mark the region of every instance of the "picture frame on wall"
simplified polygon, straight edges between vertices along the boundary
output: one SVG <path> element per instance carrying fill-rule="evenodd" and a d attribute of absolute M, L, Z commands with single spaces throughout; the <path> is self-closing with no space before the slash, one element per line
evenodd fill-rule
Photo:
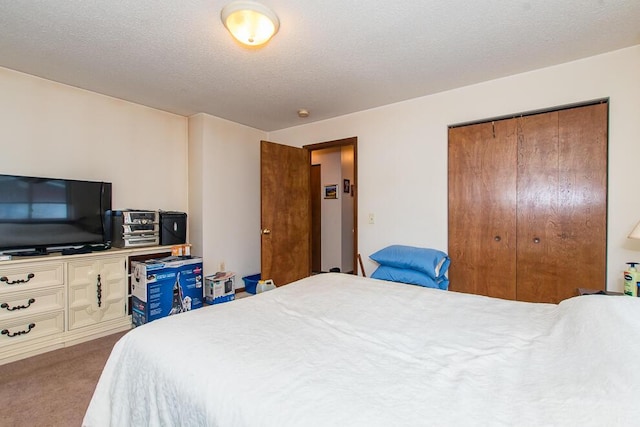
<path fill-rule="evenodd" d="M 338 197 L 338 185 L 336 184 L 332 184 L 330 185 L 326 185 L 324 188 L 324 198 L 327 199 L 337 199 Z"/>
<path fill-rule="evenodd" d="M 343 194 L 350 194 L 351 190 L 350 189 L 350 180 L 348 179 L 344 179 L 343 182 Z"/>

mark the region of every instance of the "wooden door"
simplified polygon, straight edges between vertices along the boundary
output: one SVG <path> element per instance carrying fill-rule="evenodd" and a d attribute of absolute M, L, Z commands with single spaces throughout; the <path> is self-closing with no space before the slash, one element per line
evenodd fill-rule
<path fill-rule="evenodd" d="M 265 141 L 261 141 L 261 273 L 262 279 L 272 279 L 278 287 L 310 275 L 310 198 L 309 193 L 310 183 L 310 160 L 308 151 L 303 148 L 298 148 Z"/>
<path fill-rule="evenodd" d="M 448 225 L 450 266 L 449 270 L 450 290 L 510 299 L 516 298 L 516 168 L 517 159 L 515 135 L 515 122 L 511 120 L 502 120 L 496 122 L 471 125 L 449 129 L 448 199 L 449 219 Z"/>
<path fill-rule="evenodd" d="M 556 302 L 576 295 L 576 284 L 592 289 L 605 290 L 607 281 L 606 274 L 608 167 L 608 103 L 594 105 L 560 111 L 559 119 L 560 167 L 559 182 L 559 195 L 560 203 L 563 207 L 561 219 L 562 228 L 561 238 L 565 252 L 572 255 L 569 264 L 562 265 L 562 273 L 559 279 L 564 286 L 557 291 Z M 580 278 L 576 279 L 575 269 L 580 271 Z"/>
<path fill-rule="evenodd" d="M 565 256 L 557 251 L 561 249 L 555 236 L 560 233 L 559 223 L 560 209 L 558 197 L 558 111 L 514 119 L 518 122 L 518 242 L 517 246 L 518 260 L 518 277 L 517 298 L 525 301 L 542 302 L 554 293 L 553 288 L 557 286 L 557 281 L 560 265 L 559 260 Z"/>
<path fill-rule="evenodd" d="M 518 118 L 518 233 L 517 256 L 517 300 L 555 303 L 575 295 L 578 287 L 604 289 L 606 280 L 607 110 L 606 103 L 539 114 Z"/>

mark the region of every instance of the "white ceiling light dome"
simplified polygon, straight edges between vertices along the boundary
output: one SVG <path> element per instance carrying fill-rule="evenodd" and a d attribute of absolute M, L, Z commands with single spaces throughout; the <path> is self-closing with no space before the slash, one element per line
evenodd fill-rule
<path fill-rule="evenodd" d="M 223 8 L 221 12 L 221 19 L 228 31 L 240 42 L 249 46 L 259 46 L 267 42 L 278 31 L 280 23 L 276 14 L 269 8 L 255 1 L 246 1 L 238 0 L 230 3 Z"/>

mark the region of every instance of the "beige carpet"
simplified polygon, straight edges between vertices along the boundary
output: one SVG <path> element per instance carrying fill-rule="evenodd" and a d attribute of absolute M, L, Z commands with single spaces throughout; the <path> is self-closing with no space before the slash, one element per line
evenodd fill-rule
<path fill-rule="evenodd" d="M 62 426 L 67 427 L 80 426 L 85 412 L 90 400 L 101 372 L 114 344 L 125 333 L 120 333 L 0 366 L 0 401 L 2 405 L 0 425 L 5 426 Z"/>

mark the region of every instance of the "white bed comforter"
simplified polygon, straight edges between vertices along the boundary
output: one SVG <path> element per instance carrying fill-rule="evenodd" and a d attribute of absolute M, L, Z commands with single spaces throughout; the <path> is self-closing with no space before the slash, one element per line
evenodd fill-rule
<path fill-rule="evenodd" d="M 442 291 L 339 274 L 322 274 L 258 295 L 158 320 L 129 332 L 116 345 L 108 361 L 84 419 L 84 426 L 464 426 L 589 426 L 640 425 L 640 298 L 597 296 L 575 297 L 558 305 L 522 303 Z"/>

